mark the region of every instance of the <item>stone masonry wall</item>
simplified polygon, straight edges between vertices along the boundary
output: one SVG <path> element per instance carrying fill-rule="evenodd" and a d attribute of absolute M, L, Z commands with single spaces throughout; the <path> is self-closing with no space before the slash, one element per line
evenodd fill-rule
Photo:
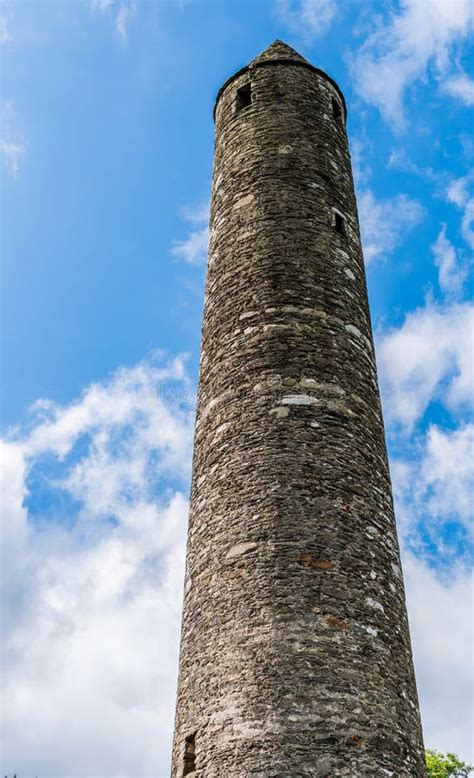
<path fill-rule="evenodd" d="M 217 101 L 211 223 L 194 458 L 172 778 L 188 775 L 203 778 L 336 776 L 412 778 L 425 775 L 422 739 L 389 477 L 356 206 L 341 94 L 334 83 L 279 41 L 228 83 Z M 251 105 L 240 108 L 237 90 L 251 82 Z"/>

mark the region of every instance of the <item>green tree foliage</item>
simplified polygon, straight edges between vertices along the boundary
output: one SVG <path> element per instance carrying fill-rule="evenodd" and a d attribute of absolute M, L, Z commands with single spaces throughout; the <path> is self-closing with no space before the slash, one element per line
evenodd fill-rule
<path fill-rule="evenodd" d="M 429 778 L 468 778 L 474 768 L 466 763 L 460 761 L 456 755 L 451 753 L 443 754 L 427 749 L 426 752 L 426 760 L 427 770 Z"/>

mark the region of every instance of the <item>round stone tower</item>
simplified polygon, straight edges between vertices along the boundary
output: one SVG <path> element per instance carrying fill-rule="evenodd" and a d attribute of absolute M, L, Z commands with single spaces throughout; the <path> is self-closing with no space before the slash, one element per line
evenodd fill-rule
<path fill-rule="evenodd" d="M 345 125 L 346 109 L 343 95 L 333 80 L 279 40 L 225 83 L 218 94 L 215 111 L 216 131 L 209 249 L 193 471 L 172 777 L 210 778 L 330 776 L 412 778 L 425 775 L 423 746 L 388 468 L 357 213 Z"/>

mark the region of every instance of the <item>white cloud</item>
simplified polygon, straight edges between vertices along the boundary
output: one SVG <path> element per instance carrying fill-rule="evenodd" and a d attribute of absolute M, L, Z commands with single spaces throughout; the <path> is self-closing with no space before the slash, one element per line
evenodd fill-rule
<path fill-rule="evenodd" d="M 473 510 L 472 498 L 474 494 L 474 424 L 467 424 L 447 433 L 433 424 L 427 432 L 426 451 L 421 465 L 420 474 L 421 478 L 416 488 L 427 501 L 427 507 L 432 518 L 454 516 L 463 522 L 468 530 L 472 530 L 471 522 Z"/>
<path fill-rule="evenodd" d="M 129 24 L 137 9 L 134 0 L 92 0 L 92 10 L 97 11 L 103 14 L 107 14 L 111 15 L 114 21 L 116 31 L 123 40 L 127 40 L 128 28 Z"/>
<path fill-rule="evenodd" d="M 388 167 L 408 172 L 422 179 L 433 183 L 438 187 L 445 184 L 446 174 L 442 171 L 435 171 L 433 168 L 425 166 L 422 167 L 414 163 L 412 159 L 408 155 L 404 148 L 400 148 L 391 152 L 388 163 Z"/>
<path fill-rule="evenodd" d="M 26 152 L 26 148 L 23 144 L 7 141 L 0 137 L 0 150 L 5 163 L 12 176 L 17 177 L 19 171 L 20 161 Z"/>
<path fill-rule="evenodd" d="M 406 88 L 417 80 L 425 78 L 431 65 L 437 73 L 444 75 L 449 68 L 453 46 L 468 36 L 474 20 L 474 7 L 470 0 L 400 0 L 400 11 L 390 13 L 389 18 L 370 34 L 353 59 L 357 90 L 367 101 L 378 107 L 386 120 L 399 130 L 404 124 L 403 98 Z"/>
<path fill-rule="evenodd" d="M 473 628 L 472 608 L 473 604 L 472 576 L 462 568 L 453 567 L 449 580 L 441 581 L 432 569 L 408 553 L 404 558 L 404 569 L 410 625 L 425 741 L 426 746 L 446 752 L 456 752 L 463 760 L 470 761 L 474 758 L 472 738 L 473 714 L 472 704 L 473 692 L 472 658 Z"/>
<path fill-rule="evenodd" d="M 372 174 L 372 170 L 366 161 L 370 149 L 372 145 L 366 138 L 355 138 L 350 141 L 351 161 L 355 186 L 357 191 L 361 191 L 368 182 Z"/>
<path fill-rule="evenodd" d="M 459 261 L 456 250 L 451 242 L 446 235 L 446 225 L 443 224 L 435 242 L 432 247 L 435 263 L 439 269 L 438 274 L 439 285 L 443 293 L 449 297 L 455 298 L 461 295 L 467 275 L 466 269 Z"/>
<path fill-rule="evenodd" d="M 474 250 L 474 197 L 470 197 L 466 203 L 462 219 L 461 232 L 466 243 Z"/>
<path fill-rule="evenodd" d="M 18 134 L 15 127 L 16 123 L 12 100 L 7 100 L 3 102 L 0 111 L 0 155 L 9 172 L 13 177 L 17 177 L 20 167 L 20 163 L 26 152 L 26 145 L 17 138 Z"/>
<path fill-rule="evenodd" d="M 209 221 L 209 216 L 210 206 L 208 200 L 196 206 L 185 206 L 180 209 L 180 214 L 184 220 L 190 223 L 200 225 Z"/>
<path fill-rule="evenodd" d="M 365 262 L 369 264 L 378 258 L 389 253 L 403 241 L 404 235 L 420 222 L 424 215 L 424 209 L 418 202 L 403 194 L 384 200 L 377 200 L 372 191 L 367 189 L 360 192 L 358 196 L 358 206 L 362 240 Z"/>
<path fill-rule="evenodd" d="M 401 539 L 406 546 L 442 568 L 465 555 L 465 545 L 472 531 L 474 479 L 474 424 L 464 423 L 451 431 L 431 423 L 423 436 L 402 449 L 404 454 L 391 459 L 391 470 L 397 517 Z"/>
<path fill-rule="evenodd" d="M 289 32 L 300 37 L 307 43 L 324 34 L 333 22 L 338 9 L 338 3 L 334 0 L 276 0 L 275 5 L 276 16 L 281 23 L 286 26 Z"/>
<path fill-rule="evenodd" d="M 457 411 L 469 406 L 473 397 L 473 382 L 472 357 L 474 322 L 474 306 L 467 304 L 458 304 L 444 307 L 429 305 L 408 314 L 400 327 L 395 327 L 379 336 L 377 340 L 377 356 L 385 415 L 389 423 L 397 423 L 409 431 L 434 400 L 440 400 L 450 411 Z"/>
<path fill-rule="evenodd" d="M 176 241 L 171 251 L 172 254 L 190 264 L 196 265 L 204 263 L 206 259 L 208 242 L 208 228 L 204 227 L 200 229 L 191 231 L 185 240 L 180 241 Z"/>
<path fill-rule="evenodd" d="M 12 40 L 11 36 L 8 29 L 8 23 L 7 19 L 4 15 L 0 15 L 0 46 Z"/>
<path fill-rule="evenodd" d="M 472 496 L 474 483 L 474 424 L 465 424 L 451 431 L 431 425 L 423 439 L 412 446 L 415 457 L 408 459 L 393 458 L 390 464 L 393 483 L 398 529 L 401 542 L 410 627 L 425 741 L 427 747 L 458 753 L 463 760 L 471 761 L 474 755 L 472 737 L 473 712 L 472 708 L 473 684 L 471 651 L 474 621 L 472 617 L 473 601 L 472 574 L 464 563 L 464 555 L 458 544 L 463 532 L 472 533 Z"/>
<path fill-rule="evenodd" d="M 209 203 L 204 203 L 196 207 L 186 207 L 180 210 L 183 219 L 196 227 L 190 231 L 185 239 L 175 241 L 171 251 L 172 255 L 192 265 L 200 265 L 206 262 L 207 256 L 209 233 L 208 227 L 209 217 Z"/>
<path fill-rule="evenodd" d="M 467 175 L 453 180 L 450 183 L 447 190 L 447 199 L 462 210 L 461 233 L 467 244 L 474 250 L 474 195 L 472 191 L 474 179 L 474 172 Z"/>
<path fill-rule="evenodd" d="M 449 185 L 447 191 L 447 197 L 448 201 L 453 203 L 460 208 L 464 208 L 469 198 L 469 186 L 474 177 L 472 173 L 465 176 L 452 180 Z"/>
<path fill-rule="evenodd" d="M 2 505 L 2 656 L 3 736 L 0 763 L 2 774 L 108 777 L 168 776 L 176 675 L 187 506 L 186 496 L 192 444 L 193 410 L 189 403 L 189 383 L 181 359 L 162 367 L 152 358 L 132 368 L 118 371 L 108 381 L 90 386 L 79 400 L 67 406 L 37 403 L 29 431 L 13 431 L 2 447 L 4 486 Z"/>
<path fill-rule="evenodd" d="M 123 40 L 127 40 L 128 26 L 131 19 L 134 15 L 136 11 L 136 7 L 133 3 L 128 4 L 122 3 L 119 8 L 117 13 L 116 20 L 116 28 L 118 33 Z"/>
<path fill-rule="evenodd" d="M 458 207 L 462 211 L 461 228 L 461 233 L 463 238 L 470 248 L 474 250 L 474 196 L 472 193 L 472 183 L 474 180 L 474 176 L 472 173 L 463 177 L 452 180 L 447 190 L 447 199 Z"/>
<path fill-rule="evenodd" d="M 470 78 L 464 73 L 463 73 L 447 79 L 443 85 L 443 91 L 456 98 L 466 105 L 470 106 L 474 106 L 474 80 Z"/>
<path fill-rule="evenodd" d="M 405 458 L 391 458 L 390 466 L 393 484 L 398 528 L 403 552 L 403 565 L 412 642 L 425 741 L 427 747 L 458 753 L 466 761 L 472 761 L 472 708 L 473 686 L 471 651 L 473 626 L 472 610 L 473 604 L 472 575 L 464 564 L 460 539 L 472 530 L 472 497 L 474 482 L 474 424 L 464 424 L 450 431 L 432 424 L 420 440 L 412 440 L 402 449 Z M 427 309 L 417 313 L 412 321 L 405 324 L 408 331 L 418 330 L 417 337 L 421 340 L 426 333 L 426 318 L 436 313 Z M 420 372 L 431 371 L 439 378 L 439 353 L 432 363 L 425 364 L 425 353 L 418 352 Z M 452 309 L 435 324 L 440 334 L 445 323 L 452 330 L 451 320 L 459 309 Z M 438 341 L 434 338 L 427 344 L 436 347 Z M 399 437 L 396 444 L 399 451 L 402 441 Z M 455 331 L 450 331 L 455 346 Z"/>

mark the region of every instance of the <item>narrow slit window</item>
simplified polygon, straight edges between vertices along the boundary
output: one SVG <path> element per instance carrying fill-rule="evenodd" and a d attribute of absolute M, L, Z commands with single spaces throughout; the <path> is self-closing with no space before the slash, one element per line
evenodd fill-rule
<path fill-rule="evenodd" d="M 335 98 L 331 98 L 333 116 L 337 124 L 341 127 L 343 127 L 343 114 L 341 106 L 339 102 Z"/>
<path fill-rule="evenodd" d="M 186 737 L 185 740 L 184 756 L 183 773 L 182 772 L 183 778 L 188 775 L 194 772 L 196 767 L 195 762 L 196 762 L 195 755 L 195 739 L 196 735 L 193 733 Z"/>
<path fill-rule="evenodd" d="M 251 86 L 250 82 L 249 82 L 236 90 L 236 108 L 237 112 L 250 105 L 252 101 Z"/>
<path fill-rule="evenodd" d="M 335 210 L 333 213 L 333 222 L 334 230 L 338 233 L 342 235 L 346 235 L 346 225 L 344 216 Z"/>

